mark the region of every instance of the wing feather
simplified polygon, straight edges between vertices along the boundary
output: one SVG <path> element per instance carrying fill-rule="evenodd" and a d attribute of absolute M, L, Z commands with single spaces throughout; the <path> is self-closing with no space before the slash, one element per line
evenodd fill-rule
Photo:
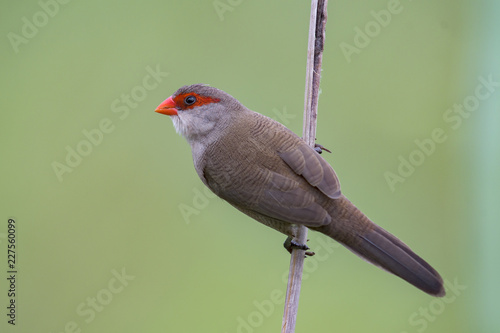
<path fill-rule="evenodd" d="M 341 196 L 340 183 L 332 167 L 313 149 L 306 144 L 303 143 L 290 150 L 278 153 L 285 163 L 296 173 L 304 177 L 308 182 L 308 183 L 317 188 L 323 193 L 332 199 L 336 199 Z"/>

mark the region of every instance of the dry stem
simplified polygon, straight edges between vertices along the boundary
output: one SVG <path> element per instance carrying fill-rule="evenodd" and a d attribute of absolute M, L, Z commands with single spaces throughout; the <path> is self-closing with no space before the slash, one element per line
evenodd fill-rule
<path fill-rule="evenodd" d="M 327 5 L 327 0 L 312 0 L 311 5 L 307 59 L 304 115 L 303 138 L 310 146 L 314 147 L 315 143 L 317 119 L 317 110 L 323 48 L 324 44 L 325 29 L 327 17 L 326 11 Z M 291 256 L 290 267 L 282 326 L 282 333 L 293 333 L 295 328 L 300 292 L 305 254 L 305 250 L 293 249 Z M 307 227 L 300 225 L 295 241 L 301 244 L 306 244 L 307 240 Z"/>

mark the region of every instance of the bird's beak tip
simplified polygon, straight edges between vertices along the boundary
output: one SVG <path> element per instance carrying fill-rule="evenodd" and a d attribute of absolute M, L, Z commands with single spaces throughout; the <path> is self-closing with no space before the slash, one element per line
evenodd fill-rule
<path fill-rule="evenodd" d="M 170 116 L 177 115 L 178 115 L 177 110 L 177 106 L 173 99 L 172 100 L 172 96 L 171 96 L 164 101 L 156 108 L 155 112 Z"/>

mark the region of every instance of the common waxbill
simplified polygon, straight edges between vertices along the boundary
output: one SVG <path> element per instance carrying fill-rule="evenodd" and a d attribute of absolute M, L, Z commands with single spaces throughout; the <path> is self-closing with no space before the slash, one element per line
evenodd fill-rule
<path fill-rule="evenodd" d="M 195 169 L 202 181 L 217 195 L 228 202 L 237 209 L 258 221 L 291 237 L 295 236 L 297 225 L 304 225 L 336 240 L 367 261 L 398 276 L 427 293 L 436 296 L 444 296 L 443 282 L 438 272 L 397 238 L 375 224 L 359 210 L 341 193 L 339 181 L 332 167 L 312 148 L 299 137 L 280 123 L 248 109 L 230 95 L 213 87 L 201 84 L 196 84 L 182 87 L 158 106 L 156 112 L 170 116 L 177 132 L 186 138 L 191 147 Z"/>

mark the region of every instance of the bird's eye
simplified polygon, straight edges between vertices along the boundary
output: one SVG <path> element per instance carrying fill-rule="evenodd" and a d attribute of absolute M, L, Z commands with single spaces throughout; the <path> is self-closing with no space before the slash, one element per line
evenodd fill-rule
<path fill-rule="evenodd" d="M 190 105 L 194 104 L 197 100 L 195 96 L 191 95 L 187 96 L 184 100 L 184 103 L 189 106 Z"/>

